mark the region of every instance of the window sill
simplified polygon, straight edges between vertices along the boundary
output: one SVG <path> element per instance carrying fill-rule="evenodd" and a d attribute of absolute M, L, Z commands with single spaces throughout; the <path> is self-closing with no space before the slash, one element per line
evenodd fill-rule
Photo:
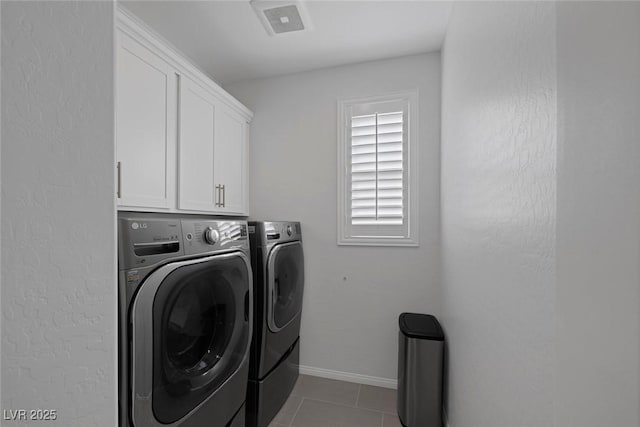
<path fill-rule="evenodd" d="M 419 243 L 416 238 L 404 237 L 339 237 L 337 244 L 339 246 L 368 246 L 391 247 L 419 247 Z"/>

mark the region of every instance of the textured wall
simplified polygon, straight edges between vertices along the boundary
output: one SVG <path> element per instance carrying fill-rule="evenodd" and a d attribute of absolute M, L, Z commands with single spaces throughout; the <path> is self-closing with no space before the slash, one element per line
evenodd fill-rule
<path fill-rule="evenodd" d="M 2 409 L 56 409 L 58 421 L 2 422 L 2 425 L 93 426 L 113 426 L 116 419 L 115 311 L 116 307 L 115 212 L 114 197 L 113 2 L 6 2 L 2 1 L 2 214 Z"/>
<path fill-rule="evenodd" d="M 306 263 L 306 282 L 301 335 L 301 364 L 309 366 L 395 380 L 397 357 L 397 317 L 401 311 L 429 312 L 439 315 L 438 254 L 439 234 L 439 161 L 440 93 L 440 54 L 421 55 L 334 68 L 236 84 L 226 88 L 256 113 L 251 125 L 251 213 L 255 219 L 292 219 L 302 221 Z M 337 98 L 367 96 L 414 88 L 419 88 L 420 128 L 420 248 L 383 247 L 336 246 L 336 138 L 336 118 Z"/>
<path fill-rule="evenodd" d="M 556 99 L 555 28 L 555 4 L 548 2 L 471 2 L 455 4 L 443 52 L 442 199 L 442 303 L 443 321 L 449 344 L 449 375 L 448 414 L 451 427 L 481 427 L 550 426 L 553 422 L 555 294 Z"/>
<path fill-rule="evenodd" d="M 558 292 L 557 297 L 558 334 L 557 339 L 557 370 L 556 427 L 628 427 L 640 425 L 640 318 L 640 120 L 640 2 L 568 2 L 558 4 L 558 101 L 559 123 L 557 249 Z"/>

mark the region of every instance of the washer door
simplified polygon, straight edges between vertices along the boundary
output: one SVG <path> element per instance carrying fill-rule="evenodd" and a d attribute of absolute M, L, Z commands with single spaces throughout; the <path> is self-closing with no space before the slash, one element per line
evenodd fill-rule
<path fill-rule="evenodd" d="M 268 285 L 268 325 L 271 331 L 277 332 L 284 328 L 301 312 L 304 283 L 304 260 L 301 241 L 276 245 L 269 254 L 267 267 Z"/>
<path fill-rule="evenodd" d="M 210 398 L 238 369 L 247 356 L 251 333 L 251 277 L 249 260 L 240 252 L 169 264 L 158 269 L 142 285 L 134 303 L 132 317 L 133 340 L 132 345 L 133 418 L 136 426 L 173 424 L 182 420 Z"/>

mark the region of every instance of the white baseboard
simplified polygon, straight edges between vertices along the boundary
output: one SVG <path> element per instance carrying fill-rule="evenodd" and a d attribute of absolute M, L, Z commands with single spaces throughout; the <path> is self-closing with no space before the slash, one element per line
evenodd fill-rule
<path fill-rule="evenodd" d="M 313 367 L 301 365 L 299 367 L 301 374 L 350 382 L 387 388 L 393 389 L 397 389 L 397 380 L 393 379 L 378 377 L 364 375 Z"/>

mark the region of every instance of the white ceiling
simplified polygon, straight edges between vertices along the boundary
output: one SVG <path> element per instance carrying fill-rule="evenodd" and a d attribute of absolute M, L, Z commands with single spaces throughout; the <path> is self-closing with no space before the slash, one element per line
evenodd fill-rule
<path fill-rule="evenodd" d="M 248 0 L 210 1 L 121 1 L 121 3 L 194 61 L 204 71 L 222 85 L 243 80 L 266 77 L 339 65 L 440 50 L 445 34 L 452 3 L 448 1 L 401 1 L 397 0 L 375 1 L 339 1 L 313 0 L 304 2 L 313 25 L 311 30 L 268 36 Z"/>

